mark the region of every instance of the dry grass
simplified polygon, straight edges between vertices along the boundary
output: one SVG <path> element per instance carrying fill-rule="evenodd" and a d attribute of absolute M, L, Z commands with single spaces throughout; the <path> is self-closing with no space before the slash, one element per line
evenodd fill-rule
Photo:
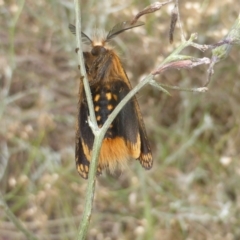
<path fill-rule="evenodd" d="M 228 59 L 216 65 L 215 72 L 209 91 L 205 94 L 196 94 L 181 92 L 172 92 L 171 98 L 152 88 L 148 87 L 139 93 L 138 97 L 153 150 L 154 168 L 147 173 L 136 163 L 131 163 L 126 171 L 116 177 L 105 174 L 98 178 L 94 209 L 88 239 L 93 240 L 159 239 L 164 240 L 235 240 L 240 238 L 240 180 L 240 133 L 239 129 L 240 121 L 240 90 L 239 47 L 234 47 Z M 68 29 L 68 24 L 74 21 L 73 1 L 32 1 L 26 0 L 21 12 L 19 7 L 22 1 L 0 1 L 1 8 L 0 25 L 0 141 L 0 185 L 4 200 L 18 219 L 40 239 L 76 239 L 77 228 L 82 214 L 87 182 L 79 177 L 75 168 L 74 151 L 75 118 L 77 110 L 78 71 L 75 53 L 75 40 Z M 128 32 L 117 38 L 115 47 L 121 55 L 130 79 L 133 85 L 160 63 L 178 44 L 180 40 L 178 28 L 175 34 L 175 41 L 173 45 L 168 44 L 169 8 L 165 7 L 157 13 L 145 16 L 146 26 Z M 213 43 L 221 39 L 234 22 L 238 14 L 233 0 L 216 1 L 182 1 L 181 6 L 182 20 L 187 37 L 193 32 L 199 32 L 199 43 Z M 118 22 L 130 19 L 140 9 L 146 6 L 149 2 L 133 1 L 131 5 L 126 1 L 109 1 L 83 1 L 83 25 L 87 33 L 96 26 L 108 29 Z M 180 71 L 168 72 L 158 78 L 161 82 L 183 86 L 202 86 L 206 78 L 206 67 L 200 67 L 191 71 Z M 26 239 L 7 217 L 4 211 L 0 207 L 0 239 Z M 204 56 L 193 48 L 185 49 L 186 54 L 197 56 Z"/>

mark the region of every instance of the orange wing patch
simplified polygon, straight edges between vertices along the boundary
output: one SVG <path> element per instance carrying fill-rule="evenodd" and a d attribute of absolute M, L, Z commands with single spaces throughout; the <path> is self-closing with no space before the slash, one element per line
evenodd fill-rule
<path fill-rule="evenodd" d="M 100 154 L 99 165 L 102 169 L 107 168 L 112 172 L 118 167 L 122 168 L 121 169 L 125 166 L 126 166 L 127 161 L 132 158 L 138 158 L 140 155 L 140 141 L 136 144 L 135 145 L 131 144 L 127 144 L 125 140 L 121 137 L 118 137 L 114 138 L 105 138 L 103 141 Z"/>

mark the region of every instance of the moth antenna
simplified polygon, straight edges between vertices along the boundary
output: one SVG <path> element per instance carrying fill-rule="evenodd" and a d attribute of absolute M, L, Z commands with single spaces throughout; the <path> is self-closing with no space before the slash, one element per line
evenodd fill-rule
<path fill-rule="evenodd" d="M 88 45 L 92 44 L 92 40 L 83 32 L 81 32 L 81 35 L 82 41 L 84 44 L 88 44 Z M 75 35 L 76 35 L 76 28 L 73 24 L 69 24 L 69 28 L 71 32 Z"/>
<path fill-rule="evenodd" d="M 127 30 L 140 26 L 144 25 L 144 23 L 139 21 L 134 24 L 131 24 L 131 21 L 125 21 L 120 23 L 119 23 L 112 28 L 109 32 L 106 38 L 105 42 L 109 41 L 110 40 L 119 34 Z"/>
<path fill-rule="evenodd" d="M 76 33 L 76 28 L 73 24 L 69 24 L 69 26 L 68 26 L 70 30 L 72 33 L 73 34 L 75 35 Z"/>
<path fill-rule="evenodd" d="M 85 44 L 91 45 L 90 44 L 92 45 L 93 43 L 91 39 L 83 32 L 81 32 L 81 34 L 82 42 Z"/>

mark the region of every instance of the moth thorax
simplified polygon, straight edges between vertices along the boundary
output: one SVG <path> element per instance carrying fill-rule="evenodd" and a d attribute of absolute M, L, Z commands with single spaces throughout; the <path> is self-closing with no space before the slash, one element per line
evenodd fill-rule
<path fill-rule="evenodd" d="M 118 99 L 117 92 L 115 91 L 111 88 L 111 84 L 105 84 L 102 86 L 100 86 L 92 88 L 93 99 L 94 103 L 94 108 L 96 116 L 96 119 L 99 127 L 103 127 L 102 126 L 108 118 L 108 117 L 114 109 L 116 107 Z M 117 133 L 115 127 L 116 127 L 114 121 L 109 128 L 106 134 L 106 137 L 114 137 Z"/>

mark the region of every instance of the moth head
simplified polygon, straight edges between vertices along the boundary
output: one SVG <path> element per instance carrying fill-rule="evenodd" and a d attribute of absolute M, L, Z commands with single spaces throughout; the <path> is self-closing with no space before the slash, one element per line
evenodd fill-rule
<path fill-rule="evenodd" d="M 107 51 L 105 47 L 100 45 L 94 45 L 91 51 L 91 54 L 96 57 L 102 54 L 106 53 L 106 51 Z"/>
<path fill-rule="evenodd" d="M 103 51 L 105 44 L 109 42 L 115 37 L 121 33 L 127 30 L 140 26 L 144 25 L 144 23 L 139 21 L 133 24 L 132 25 L 130 21 L 127 21 L 119 23 L 112 28 L 108 33 L 106 37 L 99 40 L 99 38 L 97 35 L 93 40 L 89 37 L 83 32 L 81 32 L 81 35 L 82 41 L 84 44 L 91 45 L 93 48 L 98 46 L 100 48 L 95 48 L 97 49 L 93 52 L 97 54 L 102 52 L 100 51 Z M 76 34 L 76 28 L 74 25 L 70 24 L 69 23 L 69 28 L 72 33 L 75 34 Z"/>

